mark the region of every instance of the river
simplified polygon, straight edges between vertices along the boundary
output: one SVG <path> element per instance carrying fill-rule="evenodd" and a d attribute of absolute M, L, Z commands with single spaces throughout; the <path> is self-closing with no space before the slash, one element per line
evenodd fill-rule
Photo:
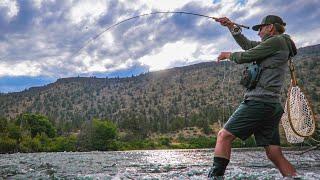
<path fill-rule="evenodd" d="M 212 163 L 213 153 L 213 149 L 194 149 L 192 150 L 149 150 L 127 151 L 97 152 L 69 152 L 47 153 L 28 153 L 0 154 L 0 179 L 108 179 L 206 179 L 207 172 Z M 232 159 L 226 171 L 226 179 L 282 179 L 281 175 L 268 159 L 262 149 L 235 149 L 232 153 Z M 284 154 L 294 165 L 297 169 L 300 177 L 303 179 L 320 179 L 320 150 L 313 151 L 298 155 L 298 151 L 285 150 Z"/>

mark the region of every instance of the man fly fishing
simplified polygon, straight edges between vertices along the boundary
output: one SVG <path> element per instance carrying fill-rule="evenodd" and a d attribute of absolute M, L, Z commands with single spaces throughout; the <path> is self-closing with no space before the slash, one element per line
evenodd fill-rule
<path fill-rule="evenodd" d="M 264 147 L 267 156 L 279 170 L 284 177 L 292 177 L 297 175 L 294 167 L 284 156 L 280 147 L 279 126 L 281 117 L 284 111 L 280 103 L 280 93 L 284 80 L 285 73 L 288 69 L 287 64 L 287 60 L 297 54 L 294 42 L 291 40 L 289 35 L 284 34 L 286 24 L 280 17 L 273 15 L 269 15 L 264 17 L 261 23 L 252 27 L 256 32 L 257 30 L 262 42 L 252 41 L 248 40 L 241 32 L 241 28 L 237 26 L 226 17 L 215 19 L 223 26 L 228 27 L 232 35 L 241 48 L 246 51 L 240 52 L 221 52 L 218 58 L 218 62 L 228 59 L 238 64 L 248 63 L 248 67 L 244 71 L 240 82 L 247 90 L 244 96 L 244 100 L 232 115 L 222 129 L 218 133 L 216 145 L 214 151 L 213 167 L 209 171 L 208 177 L 216 179 L 223 178 L 225 171 L 230 159 L 231 149 L 231 144 L 236 137 L 245 140 L 253 134 L 254 135 L 257 146 Z"/>

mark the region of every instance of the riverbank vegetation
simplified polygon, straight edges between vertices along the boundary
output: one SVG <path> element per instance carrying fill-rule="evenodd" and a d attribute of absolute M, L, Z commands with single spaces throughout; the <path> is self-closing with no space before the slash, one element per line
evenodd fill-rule
<path fill-rule="evenodd" d="M 214 148 L 216 141 L 216 136 L 212 133 L 208 133 L 213 130 L 209 127 L 201 130 L 203 133 L 195 136 L 181 131 L 176 131 L 169 134 L 156 134 L 147 138 L 142 137 L 139 131 L 127 131 L 119 130 L 115 124 L 108 120 L 94 119 L 83 124 L 80 131 L 69 133 L 64 133 L 60 130 L 56 128 L 55 124 L 45 116 L 37 114 L 23 114 L 16 119 L 9 121 L 5 118 L 0 118 L 0 153 L 31 152 L 50 152 L 73 151 L 92 151 L 125 150 L 148 149 L 183 149 L 206 148 Z M 242 141 L 238 139 L 233 143 L 233 147 L 255 147 L 255 141 L 252 137 L 245 141 Z M 195 127 L 190 127 L 185 131 L 191 131 L 199 133 L 200 129 Z M 286 146 L 288 144 L 282 144 Z"/>

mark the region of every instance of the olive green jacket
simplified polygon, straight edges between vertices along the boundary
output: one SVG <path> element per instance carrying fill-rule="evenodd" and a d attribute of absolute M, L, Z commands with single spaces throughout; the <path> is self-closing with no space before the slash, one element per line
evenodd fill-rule
<path fill-rule="evenodd" d="M 251 90 L 247 90 L 245 94 L 245 99 L 250 100 L 254 100 L 266 102 L 280 102 L 280 92 L 282 87 L 284 83 L 285 74 L 288 69 L 287 61 L 290 55 L 292 58 L 296 53 L 296 48 L 294 42 L 291 40 L 289 35 L 285 34 L 263 37 L 262 42 L 252 41 L 248 40 L 245 36 L 240 33 L 240 34 L 232 36 L 245 52 L 235 52 L 230 55 L 230 60 L 235 62 L 239 64 L 246 63 L 250 63 L 255 61 L 261 65 L 262 69 L 262 73 L 256 88 Z"/>

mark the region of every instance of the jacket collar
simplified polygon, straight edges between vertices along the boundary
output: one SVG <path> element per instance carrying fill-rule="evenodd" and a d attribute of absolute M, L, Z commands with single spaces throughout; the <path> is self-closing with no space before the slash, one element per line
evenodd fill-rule
<path fill-rule="evenodd" d="M 272 35 L 266 34 L 268 35 L 265 35 L 262 39 L 262 41 L 264 41 L 274 36 Z"/>

